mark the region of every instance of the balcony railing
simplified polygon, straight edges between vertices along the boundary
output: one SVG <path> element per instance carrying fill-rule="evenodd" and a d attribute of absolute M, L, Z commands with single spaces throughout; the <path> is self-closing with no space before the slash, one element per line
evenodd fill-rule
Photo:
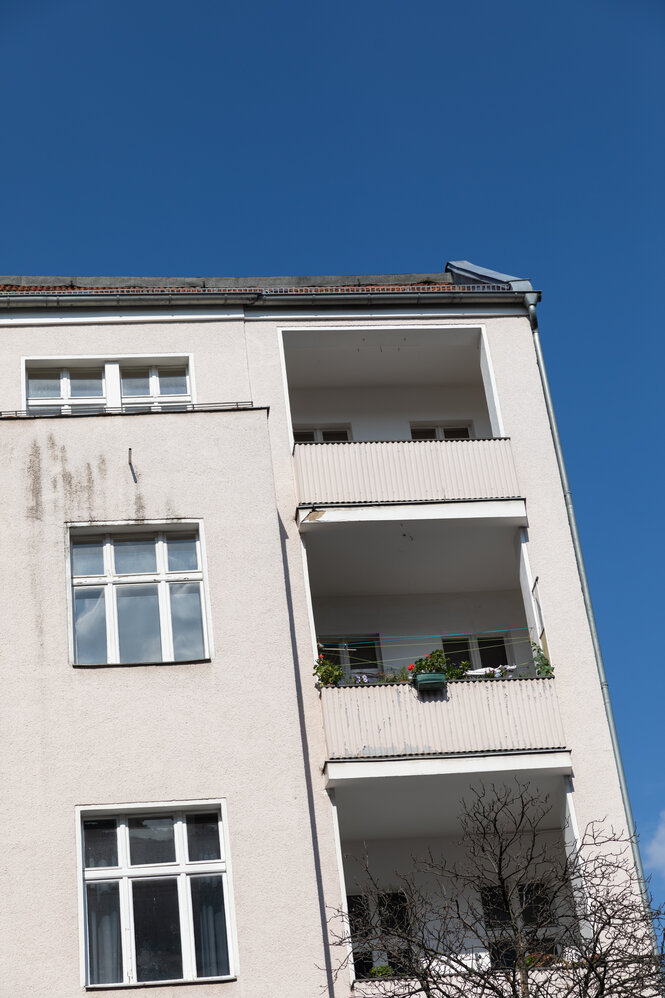
<path fill-rule="evenodd" d="M 566 749 L 554 679 L 509 679 L 449 682 L 444 693 L 422 696 L 409 684 L 330 688 L 320 690 L 329 761 L 342 760 L 525 752 Z"/>
<path fill-rule="evenodd" d="M 363 442 L 295 444 L 294 456 L 299 504 L 304 505 L 415 502 L 521 498 L 509 438 L 486 440 Z"/>

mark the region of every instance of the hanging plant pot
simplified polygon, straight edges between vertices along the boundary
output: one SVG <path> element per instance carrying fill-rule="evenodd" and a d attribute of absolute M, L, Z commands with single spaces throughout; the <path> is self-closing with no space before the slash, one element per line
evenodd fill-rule
<path fill-rule="evenodd" d="M 419 692 L 437 691 L 445 688 L 447 680 L 445 674 L 440 673 L 416 673 L 413 677 L 413 682 Z"/>

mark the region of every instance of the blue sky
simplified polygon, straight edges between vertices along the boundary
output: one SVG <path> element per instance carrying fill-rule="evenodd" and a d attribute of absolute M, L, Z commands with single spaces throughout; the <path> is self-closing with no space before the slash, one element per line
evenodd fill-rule
<path fill-rule="evenodd" d="M 0 76 L 4 107 L 0 163 L 0 272 L 5 274 L 194 275 L 319 274 L 437 271 L 452 258 L 531 278 L 546 296 L 539 310 L 544 349 L 561 429 L 635 813 L 658 896 L 665 895 L 665 776 L 662 721 L 665 687 L 661 645 L 664 481 L 661 432 L 663 226 L 664 82 L 665 7 L 660 0 L 563 0 L 551 5 L 525 0 L 397 3 L 392 0 L 231 4 L 222 0 L 160 1 L 3 0 Z"/>

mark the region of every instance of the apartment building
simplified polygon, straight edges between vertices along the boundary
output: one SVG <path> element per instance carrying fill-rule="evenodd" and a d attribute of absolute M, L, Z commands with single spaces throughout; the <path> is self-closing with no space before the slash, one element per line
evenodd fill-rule
<path fill-rule="evenodd" d="M 389 895 L 395 873 L 418 848 L 443 847 L 457 838 L 459 805 L 470 785 L 518 778 L 551 795 L 553 833 L 565 849 L 577 830 L 598 817 L 629 830 L 632 826 L 564 477 L 538 341 L 535 292 L 529 282 L 460 262 L 434 274 L 252 279 L 1 278 L 0 444 L 4 470 L 2 713 L 3 873 L 2 960 L 8 996 L 70 998 L 86 990 L 160 986 L 159 995 L 200 996 L 199 984 L 230 998 L 338 998 L 352 994 L 354 970 L 332 973 L 345 954 L 329 944 L 328 919 L 361 891 L 354 857 L 368 857 Z M 380 682 L 436 648 L 477 674 L 432 695 L 406 682 Z M 319 653 L 343 666 L 346 683 L 321 689 L 311 671 Z M 555 678 L 536 677 L 532 641 L 554 664 Z M 498 678 L 483 673 L 510 665 Z"/>

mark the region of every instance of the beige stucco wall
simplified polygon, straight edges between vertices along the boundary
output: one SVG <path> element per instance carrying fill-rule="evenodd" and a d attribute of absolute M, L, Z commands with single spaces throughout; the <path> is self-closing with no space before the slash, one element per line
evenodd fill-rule
<path fill-rule="evenodd" d="M 80 805 L 225 797 L 227 802 L 240 964 L 238 982 L 210 986 L 213 992 L 245 998 L 311 998 L 327 987 L 317 876 L 327 905 L 334 910 L 342 901 L 332 813 L 325 786 L 325 747 L 318 696 L 311 673 L 314 652 L 310 602 L 294 508 L 296 504 L 279 332 L 308 318 L 244 317 L 233 310 L 218 318 L 184 322 L 158 321 L 4 325 L 1 329 L 0 410 L 22 408 L 21 357 L 154 355 L 169 352 L 192 355 L 197 403 L 252 399 L 267 411 L 1 421 L 4 508 L 12 527 L 2 533 L 4 633 L 0 654 L 4 693 L 1 709 L 3 788 L 6 816 L 1 833 L 7 885 L 0 935 L 8 994 L 68 998 L 80 992 L 74 807 Z M 529 518 L 528 549 L 533 577 L 538 576 L 548 637 L 574 769 L 575 805 L 580 825 L 600 816 L 621 827 L 622 806 L 552 444 L 527 319 L 501 316 L 484 320 L 505 433 L 510 436 Z M 165 520 L 180 517 L 203 521 L 214 649 L 212 662 L 193 665 L 75 669 L 69 661 L 69 610 L 66 574 L 67 522 Z M 33 939 L 40 940 L 40 960 L 16 959 Z M 165 996 L 199 994 L 195 985 L 160 989 Z M 335 985 L 336 998 L 349 994 L 346 977 Z M 126 458 L 130 446 L 138 478 L 134 484 Z M 337 317 L 336 328 L 359 320 Z M 301 739 L 300 708 L 305 718 L 305 741 Z M 309 398 L 307 420 L 316 415 Z"/>
<path fill-rule="evenodd" d="M 2 937 L 7 994 L 69 998 L 80 990 L 74 807 L 78 805 L 226 798 L 240 955 L 239 981 L 224 985 L 230 995 L 264 998 L 278 966 L 289 986 L 271 993 L 310 998 L 324 985 L 322 939 L 295 687 L 293 658 L 265 411 L 13 421 L 2 423 L 3 503 L 14 512 L 12 529 L 3 534 L 3 563 L 13 568 L 3 576 L 4 631 L 2 721 L 3 805 L 11 820 L 2 823 L 4 871 Z M 175 517 L 202 520 L 215 652 L 211 663 L 74 669 L 69 659 L 69 608 L 66 575 L 67 522 L 74 521 L 128 522 L 139 519 L 169 521 Z M 38 940 L 39 959 L 14 959 L 29 940 Z M 130 445 L 138 482 L 134 483 L 127 460 Z M 195 994 L 195 987 L 177 986 L 178 995 Z"/>

